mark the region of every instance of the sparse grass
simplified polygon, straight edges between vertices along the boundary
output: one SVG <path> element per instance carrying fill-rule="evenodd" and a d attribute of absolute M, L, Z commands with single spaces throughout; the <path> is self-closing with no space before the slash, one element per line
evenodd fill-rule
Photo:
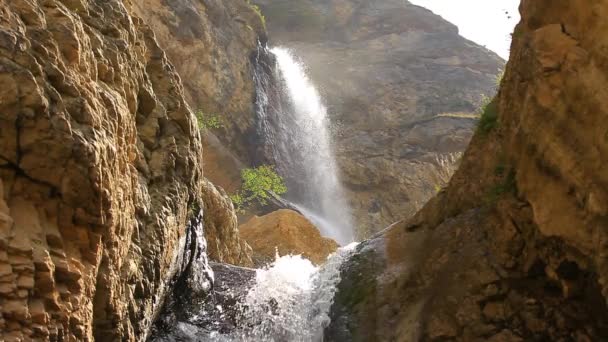
<path fill-rule="evenodd" d="M 266 205 L 268 200 L 274 195 L 282 195 L 288 191 L 283 178 L 277 174 L 273 166 L 268 165 L 265 165 L 254 168 L 241 170 L 242 185 L 240 190 L 230 196 L 236 211 L 240 213 L 246 208 L 254 202 L 256 202 L 262 206 Z"/>
<path fill-rule="evenodd" d="M 201 130 L 210 129 L 216 129 L 221 128 L 224 126 L 221 119 L 218 115 L 211 115 L 205 114 L 202 110 L 198 110 L 195 114 L 197 119 L 198 125 Z"/>
<path fill-rule="evenodd" d="M 438 184 L 435 184 L 434 187 L 435 192 L 437 195 L 440 191 L 441 193 L 442 187 L 442 186 Z"/>
<path fill-rule="evenodd" d="M 498 107 L 495 99 L 493 100 L 485 96 L 482 101 L 482 106 L 480 110 L 480 119 L 478 125 L 478 129 L 481 133 L 485 135 L 497 127 L 499 123 L 498 120 Z"/>
<path fill-rule="evenodd" d="M 501 69 L 497 75 L 496 74 L 495 83 L 496 89 L 499 89 L 502 81 L 504 77 L 505 71 L 505 69 Z"/>

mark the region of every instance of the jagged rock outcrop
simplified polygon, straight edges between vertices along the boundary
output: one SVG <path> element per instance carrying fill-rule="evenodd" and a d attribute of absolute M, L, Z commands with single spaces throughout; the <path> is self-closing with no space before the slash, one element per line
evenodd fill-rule
<path fill-rule="evenodd" d="M 448 181 L 469 141 L 476 122 L 475 112 L 480 103 L 481 94 L 493 96 L 496 76 L 504 63 L 497 55 L 459 36 L 456 27 L 425 9 L 401 0 L 366 1 L 362 0 L 304 0 L 300 1 L 256 0 L 266 17 L 271 44 L 291 47 L 308 67 L 308 71 L 327 102 L 335 125 L 337 156 L 362 235 L 366 236 L 398 220 L 411 216 Z"/>
<path fill-rule="evenodd" d="M 246 241 L 240 238 L 237 217 L 232 203 L 229 197 L 222 188 L 215 187 L 212 183 L 205 179 L 203 186 L 203 197 L 204 227 L 208 248 L 208 254 L 211 259 L 218 262 L 247 267 L 252 267 L 253 265 L 251 248 Z"/>
<path fill-rule="evenodd" d="M 205 177 L 211 181 L 204 183 L 203 196 L 205 215 L 205 232 L 209 248 L 209 255 L 211 260 L 244 266 L 252 266 L 247 244 L 239 240 L 236 218 L 229 199 L 223 191 L 216 188 L 212 183 L 230 192 L 236 191 L 240 185 L 240 170 L 253 161 L 250 140 L 254 137 L 255 121 L 253 68 L 252 61 L 259 42 L 266 39 L 264 25 L 260 16 L 248 2 L 240 0 L 216 1 L 184 0 L 171 1 L 165 0 L 144 1 L 140 0 L 131 0 L 133 11 L 145 19 L 154 31 L 160 44 L 166 51 L 169 58 L 176 66 L 176 70 L 182 77 L 187 101 L 192 108 L 203 113 L 207 118 L 217 116 L 221 122 L 220 127 L 203 129 L 203 135 Z"/>
<path fill-rule="evenodd" d="M 185 247 L 200 257 L 201 244 L 185 246 L 184 238 L 189 217 L 195 214 L 191 208 L 201 201 L 202 177 L 202 148 L 196 122 L 184 98 L 181 82 L 150 28 L 140 19 L 131 15 L 121 0 L 17 1 L 0 0 L 0 233 L 0 341 L 34 340 L 107 341 L 143 339 L 165 292 L 165 285 L 179 269 L 181 253 Z"/>
<path fill-rule="evenodd" d="M 255 216 L 240 226 L 240 234 L 252 247 L 254 260 L 257 266 L 263 266 L 273 262 L 277 254 L 281 256 L 288 255 L 301 255 L 318 265 L 324 263 L 329 255 L 337 250 L 338 244 L 331 239 L 322 237 L 318 229 L 306 218 L 293 210 L 281 209 L 261 217 Z"/>
<path fill-rule="evenodd" d="M 231 192 L 238 188 L 242 164 L 251 165 L 254 157 L 252 152 L 256 118 L 254 103 L 253 58 L 259 42 L 265 42 L 266 36 L 263 20 L 248 1 L 240 0 L 210 1 L 204 0 L 131 0 L 134 9 L 154 30 L 161 45 L 166 51 L 182 78 L 188 102 L 193 109 L 199 110 L 209 117 L 216 116 L 221 120 L 221 127 L 207 130 L 204 136 L 205 160 L 205 176 L 214 183 Z"/>
<path fill-rule="evenodd" d="M 397 223 L 361 246 L 357 255 L 345 265 L 332 313 L 334 321 L 326 333 L 328 340 L 380 341 L 395 340 L 515 341 L 542 340 L 569 340 L 588 341 L 605 340 L 608 336 L 608 269 L 606 259 L 608 251 L 608 179 L 605 170 L 608 165 L 608 98 L 604 90 L 608 73 L 605 38 L 608 33 L 608 2 L 564 2 L 524 0 L 521 5 L 522 18 L 513 35 L 512 53 L 495 106 L 491 106 L 483 128 L 478 131 L 450 185 L 429 203 L 412 219 Z M 492 110 L 497 110 L 497 121 L 492 120 Z"/>

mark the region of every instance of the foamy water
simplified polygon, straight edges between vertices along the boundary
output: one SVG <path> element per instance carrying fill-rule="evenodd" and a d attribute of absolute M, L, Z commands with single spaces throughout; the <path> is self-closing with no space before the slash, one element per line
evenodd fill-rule
<path fill-rule="evenodd" d="M 329 313 L 340 277 L 340 265 L 354 250 L 357 244 L 354 243 L 340 249 L 328 258 L 327 262 L 322 267 L 316 267 L 309 261 L 299 256 L 284 256 L 277 259 L 273 264 L 266 268 L 257 270 L 255 283 L 239 304 L 242 315 L 238 330 L 227 334 L 212 332 L 209 337 L 210 341 L 225 342 L 250 341 L 271 342 L 280 341 L 311 342 L 322 341 L 324 328 L 330 324 Z"/>

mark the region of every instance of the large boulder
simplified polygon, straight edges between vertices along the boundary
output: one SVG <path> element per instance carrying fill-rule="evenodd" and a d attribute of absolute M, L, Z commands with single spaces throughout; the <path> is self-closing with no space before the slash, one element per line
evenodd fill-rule
<path fill-rule="evenodd" d="M 273 262 L 277 253 L 281 256 L 286 255 L 301 255 L 316 264 L 322 264 L 330 254 L 337 250 L 338 244 L 331 239 L 322 237 L 319 231 L 310 221 L 300 214 L 294 211 L 286 209 L 282 209 L 261 217 L 255 216 L 240 227 L 240 234 L 252 247 L 254 254 L 254 260 L 258 266 Z"/>

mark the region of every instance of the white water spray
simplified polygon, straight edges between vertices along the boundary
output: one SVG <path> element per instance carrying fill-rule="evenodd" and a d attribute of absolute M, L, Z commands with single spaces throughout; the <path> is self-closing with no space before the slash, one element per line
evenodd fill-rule
<path fill-rule="evenodd" d="M 209 339 L 216 342 L 254 341 L 265 342 L 283 341 L 304 342 L 313 342 L 322 341 L 324 329 L 330 324 L 329 313 L 340 277 L 340 265 L 354 250 L 357 244 L 354 243 L 340 249 L 328 258 L 327 262 L 322 267 L 316 267 L 300 256 L 284 256 L 279 258 L 271 265 L 264 269 L 257 270 L 255 283 L 243 300 L 239 305 L 243 313 L 242 321 L 238 330 L 227 335 L 223 335 L 219 333 L 212 334 Z"/>
<path fill-rule="evenodd" d="M 328 127 L 330 123 L 327 115 L 327 111 L 318 92 L 306 74 L 305 69 L 287 49 L 277 47 L 270 50 L 276 57 L 279 77 L 283 87 L 283 95 L 290 103 L 279 109 L 277 113 L 262 113 L 262 120 L 273 121 L 264 127 L 272 127 L 266 137 L 273 144 L 272 153 L 278 170 L 285 178 L 290 191 L 286 197 L 291 201 L 312 221 L 317 225 L 323 235 L 332 238 L 344 246 L 354 240 L 351 215 L 340 180 Z M 272 118 L 267 117 L 274 114 Z"/>

